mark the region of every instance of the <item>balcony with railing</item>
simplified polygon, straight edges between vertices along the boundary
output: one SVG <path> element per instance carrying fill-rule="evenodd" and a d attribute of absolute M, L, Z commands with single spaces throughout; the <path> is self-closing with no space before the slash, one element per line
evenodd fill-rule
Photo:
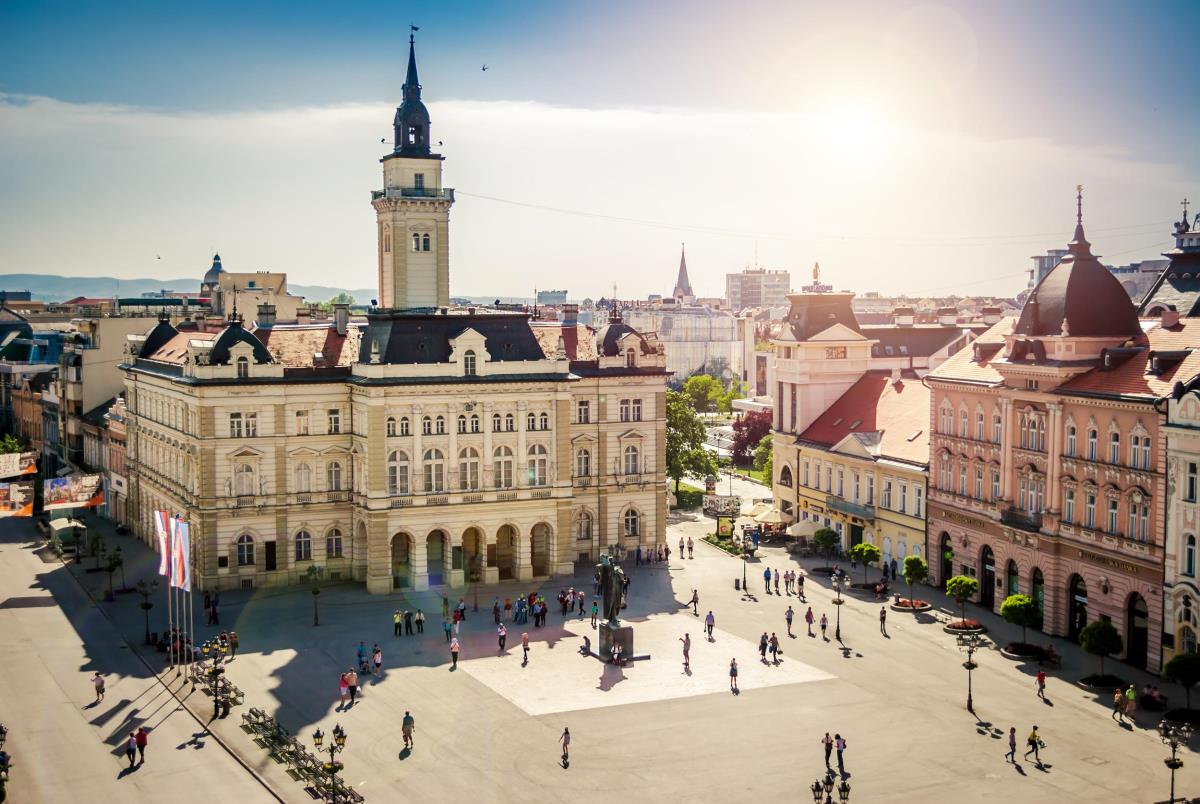
<path fill-rule="evenodd" d="M 1033 513 L 1017 507 L 1009 506 L 1001 510 L 1001 523 L 1007 526 L 1034 533 L 1040 532 L 1042 525 L 1042 515 L 1038 513 Z"/>
<path fill-rule="evenodd" d="M 833 495 L 827 495 L 826 500 L 826 505 L 828 509 L 837 511 L 855 517 L 866 520 L 874 520 L 876 515 L 874 505 L 870 505 L 854 503 Z"/>
<path fill-rule="evenodd" d="M 454 188 L 412 187 L 390 187 L 383 190 L 372 191 L 372 201 L 382 198 L 394 199 L 401 198 L 446 200 L 452 203 L 454 199 Z"/>

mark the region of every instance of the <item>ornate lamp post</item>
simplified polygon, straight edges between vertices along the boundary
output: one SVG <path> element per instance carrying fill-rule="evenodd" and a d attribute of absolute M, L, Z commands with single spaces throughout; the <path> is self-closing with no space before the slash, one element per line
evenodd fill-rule
<path fill-rule="evenodd" d="M 825 777 L 816 779 L 810 789 L 813 795 L 814 804 L 834 804 L 832 797 L 835 786 L 833 781 L 834 775 L 831 770 Z M 840 803 L 845 804 L 849 801 L 851 789 L 849 784 L 844 778 L 836 787 Z"/>
<path fill-rule="evenodd" d="M 1184 763 L 1177 755 L 1180 747 L 1187 744 L 1193 734 L 1193 729 L 1189 724 L 1175 723 L 1164 720 L 1158 725 L 1161 741 L 1170 747 L 1172 752 L 1171 757 L 1164 760 L 1165 765 L 1171 770 L 1171 780 L 1170 797 L 1167 804 L 1174 804 L 1177 800 L 1175 796 L 1175 773 Z M 1178 801 L 1187 801 L 1186 797 Z"/>
<path fill-rule="evenodd" d="M 840 609 L 844 602 L 841 595 L 843 581 L 840 575 L 835 575 L 832 579 L 832 583 L 837 594 L 836 598 L 833 602 L 836 607 L 835 637 L 840 643 L 842 639 L 840 631 Z"/>
<path fill-rule="evenodd" d="M 314 611 L 314 627 L 319 626 L 318 599 L 321 591 L 319 585 L 323 575 L 323 568 L 316 565 L 310 565 L 306 573 L 306 577 L 311 585 L 311 592 L 313 597 Z"/>
<path fill-rule="evenodd" d="M 967 669 L 968 675 L 968 691 L 967 702 L 966 709 L 974 715 L 973 705 L 972 672 L 977 666 L 973 659 L 973 654 L 980 648 L 981 642 L 980 636 L 976 634 L 957 636 L 957 643 L 960 649 L 965 651 L 967 655 L 967 661 L 962 664 Z"/>
<path fill-rule="evenodd" d="M 336 755 L 343 750 L 347 737 L 345 730 L 341 728 L 339 724 L 335 724 L 332 732 L 333 740 L 327 747 L 323 747 L 324 735 L 318 727 L 312 736 L 313 742 L 318 751 L 323 753 L 327 751 L 330 755 L 330 759 L 325 768 L 330 775 L 334 790 L 335 800 L 337 800 L 338 779 L 337 774 L 342 768 L 342 764 L 335 759 Z"/>

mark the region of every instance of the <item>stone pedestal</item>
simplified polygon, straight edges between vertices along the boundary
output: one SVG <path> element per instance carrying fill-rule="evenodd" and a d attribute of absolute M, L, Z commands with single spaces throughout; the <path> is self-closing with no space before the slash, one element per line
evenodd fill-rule
<path fill-rule="evenodd" d="M 632 626 L 624 625 L 613 626 L 603 622 L 599 626 L 599 641 L 597 652 L 602 661 L 610 661 L 612 657 L 612 649 L 615 644 L 620 644 L 622 656 L 626 660 L 630 660 L 634 657 L 633 630 Z"/>

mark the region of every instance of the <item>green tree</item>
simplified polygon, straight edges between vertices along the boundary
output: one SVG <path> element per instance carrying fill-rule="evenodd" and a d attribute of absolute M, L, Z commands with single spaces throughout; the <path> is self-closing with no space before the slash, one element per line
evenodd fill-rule
<path fill-rule="evenodd" d="M 719 411 L 725 414 L 732 413 L 732 402 L 744 396 L 740 382 L 735 380 L 731 383 L 729 388 L 721 393 L 717 401 L 717 406 Z"/>
<path fill-rule="evenodd" d="M 960 608 L 961 619 L 965 620 L 965 602 L 975 595 L 979 587 L 979 583 L 976 579 L 963 575 L 950 578 L 946 583 L 946 593 L 955 599 Z"/>
<path fill-rule="evenodd" d="M 20 442 L 11 434 L 5 433 L 0 439 L 0 454 L 17 453 L 22 451 Z"/>
<path fill-rule="evenodd" d="M 904 579 L 908 586 L 910 591 L 910 595 L 909 599 L 912 604 L 912 609 L 915 616 L 916 611 L 915 600 L 913 596 L 913 586 L 917 583 L 923 582 L 927 579 L 929 572 L 929 568 L 926 562 L 922 557 L 915 555 L 910 555 L 905 558 L 903 567 Z"/>
<path fill-rule="evenodd" d="M 1119 653 L 1124 649 L 1123 641 L 1120 634 L 1112 623 L 1106 620 L 1098 620 L 1086 625 L 1079 633 L 1080 644 L 1084 651 L 1099 657 L 1100 661 L 1100 675 L 1105 676 L 1104 661 L 1107 656 Z"/>
<path fill-rule="evenodd" d="M 754 451 L 753 464 L 754 468 L 762 473 L 764 478 L 768 485 L 773 485 L 773 444 L 771 435 L 767 433 L 758 443 Z"/>
<path fill-rule="evenodd" d="M 1007 596 L 1001 605 L 1000 612 L 1003 619 L 1012 624 L 1022 626 L 1022 643 L 1027 645 L 1027 628 L 1035 624 L 1041 615 L 1035 602 L 1031 597 L 1023 594 L 1016 594 Z"/>
<path fill-rule="evenodd" d="M 864 584 L 867 584 L 867 568 L 869 564 L 873 564 L 877 562 L 881 559 L 882 555 L 880 548 L 875 545 L 868 542 L 861 542 L 851 547 L 849 552 L 852 560 L 863 564 L 864 574 Z"/>
<path fill-rule="evenodd" d="M 353 305 L 355 302 L 355 298 L 347 292 L 343 291 L 332 297 L 328 302 L 329 305 L 340 304 L 348 304 Z"/>
<path fill-rule="evenodd" d="M 703 477 L 716 472 L 715 462 L 712 456 L 704 447 L 705 429 L 696 412 L 690 405 L 688 397 L 683 393 L 667 390 L 666 395 L 667 416 L 666 437 L 666 455 L 667 475 L 674 480 L 676 496 L 678 495 L 680 480 L 685 476 Z"/>
<path fill-rule="evenodd" d="M 1190 709 L 1190 691 L 1193 686 L 1200 681 L 1200 655 L 1189 653 L 1181 653 L 1169 660 L 1164 668 L 1164 677 L 1182 686 L 1185 691 L 1187 708 Z"/>
<path fill-rule="evenodd" d="M 841 542 L 841 538 L 839 534 L 831 528 L 824 527 L 819 529 L 813 534 L 812 541 L 814 547 L 818 552 L 826 557 L 827 562 L 831 560 L 836 551 L 840 548 Z"/>
<path fill-rule="evenodd" d="M 708 413 L 719 408 L 721 398 L 724 392 L 720 382 L 715 378 L 706 374 L 697 374 L 687 379 L 683 386 L 683 392 L 691 406 L 697 413 Z"/>
<path fill-rule="evenodd" d="M 105 600 L 110 601 L 114 600 L 113 581 L 113 577 L 115 572 L 122 567 L 124 562 L 119 549 L 116 549 L 108 554 L 107 562 L 104 568 L 108 576 L 108 590 Z"/>

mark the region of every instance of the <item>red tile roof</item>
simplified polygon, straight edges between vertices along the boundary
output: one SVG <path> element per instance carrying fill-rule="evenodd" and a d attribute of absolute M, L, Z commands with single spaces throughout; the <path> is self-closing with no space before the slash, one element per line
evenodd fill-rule
<path fill-rule="evenodd" d="M 1017 318 L 1008 316 L 992 326 L 975 340 L 971 347 L 961 349 L 927 375 L 932 379 L 966 382 L 977 384 L 998 384 L 1002 382 L 1002 377 L 990 364 L 991 360 L 1000 355 L 1000 349 L 1005 343 L 1005 336 L 1011 334 Z M 980 359 L 976 360 L 976 352 L 980 354 Z"/>
<path fill-rule="evenodd" d="M 176 365 L 182 365 L 187 352 L 188 343 L 193 340 L 210 341 L 217 337 L 218 333 L 186 331 L 178 333 L 146 359 Z"/>
<path fill-rule="evenodd" d="M 867 372 L 798 437 L 831 448 L 852 433 L 881 433 L 879 456 L 924 464 L 929 461 L 929 443 L 930 391 L 915 375 L 906 372 L 899 383 L 893 383 L 889 372 Z"/>
<path fill-rule="evenodd" d="M 1144 335 L 1150 347 L 1138 351 L 1110 370 L 1094 369 L 1076 377 L 1059 387 L 1061 392 L 1081 391 L 1090 394 L 1098 394 L 1157 398 L 1169 394 L 1177 380 L 1185 382 L 1200 372 L 1200 319 L 1181 318 L 1177 325 L 1167 330 L 1157 325 Z M 1181 362 L 1170 366 L 1157 375 L 1148 373 L 1151 352 L 1186 350 L 1194 350 Z"/>
<path fill-rule="evenodd" d="M 333 322 L 319 324 L 301 325 L 279 325 L 269 328 L 260 328 L 253 330 L 253 334 L 265 345 L 275 361 L 281 363 L 287 368 L 314 368 L 314 355 L 321 354 L 325 367 L 349 366 L 358 358 L 361 333 L 361 328 L 351 323 L 345 336 L 338 334 Z"/>
<path fill-rule="evenodd" d="M 552 358 L 557 354 L 558 340 L 561 334 L 568 361 L 593 361 L 598 359 L 595 346 L 595 330 L 583 324 L 565 325 L 560 322 L 546 322 L 532 321 L 531 328 L 543 352 L 548 358 Z"/>

